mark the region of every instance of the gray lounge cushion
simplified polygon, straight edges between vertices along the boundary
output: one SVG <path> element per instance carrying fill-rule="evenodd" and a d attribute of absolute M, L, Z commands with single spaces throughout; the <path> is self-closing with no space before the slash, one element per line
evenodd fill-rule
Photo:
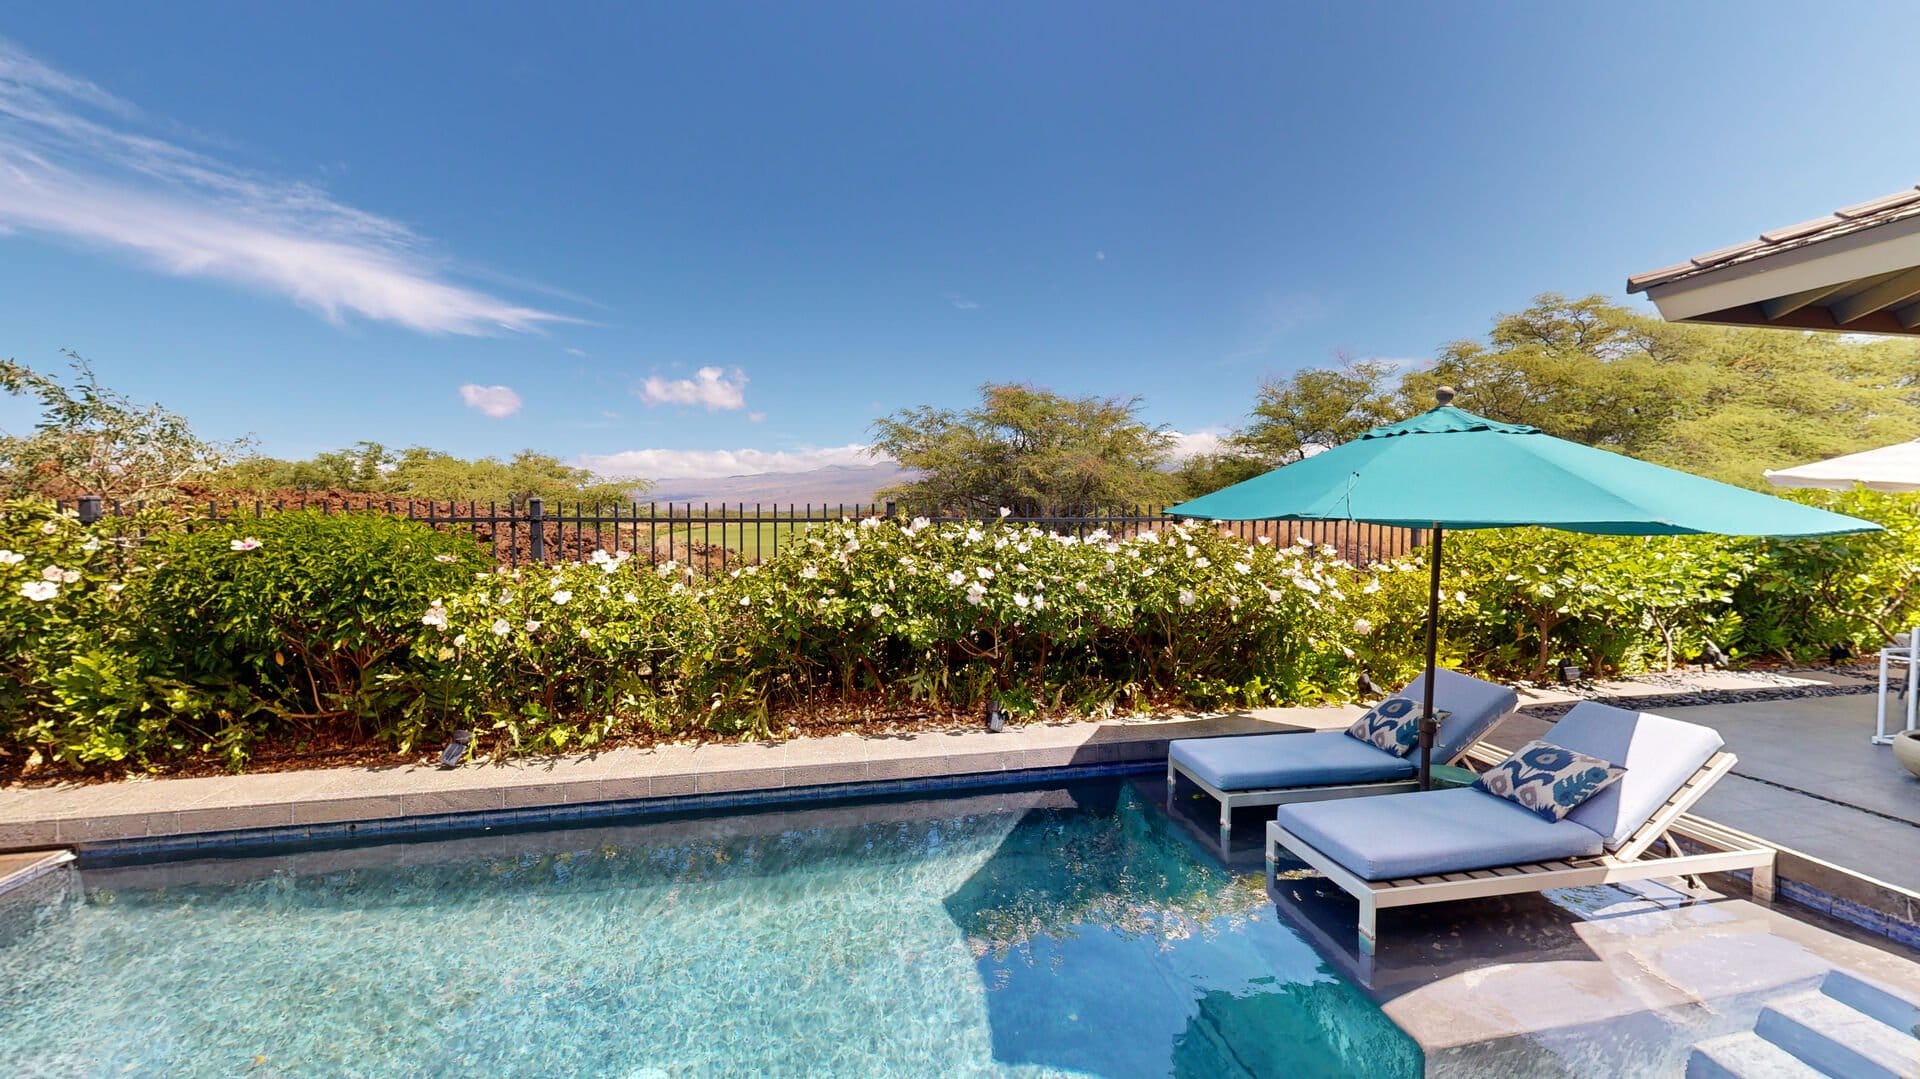
<path fill-rule="evenodd" d="M 1569 813 L 1568 818 L 1605 836 L 1608 850 L 1616 849 L 1724 745 L 1720 735 L 1710 728 L 1649 713 L 1639 713 L 1589 701 L 1576 704 L 1545 736 L 1552 744 L 1603 759 L 1626 770 L 1624 777 Z"/>
<path fill-rule="evenodd" d="M 1412 777 L 1417 773 L 1418 750 L 1403 759 L 1347 736 L 1344 731 L 1264 734 L 1172 741 L 1168 754 L 1191 774 L 1224 791 L 1248 791 L 1393 780 Z M 1435 682 L 1435 710 L 1451 712 L 1438 734 L 1433 759 L 1436 764 L 1451 760 L 1518 706 L 1514 690 L 1442 668 Z M 1424 673 L 1396 695 L 1421 701 L 1425 686 Z"/>
<path fill-rule="evenodd" d="M 1571 819 L 1549 822 L 1513 803 L 1470 787 L 1280 806 L 1275 818 L 1281 827 L 1367 881 L 1381 881 L 1600 854 L 1604 846 L 1601 835 Z"/>
<path fill-rule="evenodd" d="M 1446 762 L 1456 757 L 1490 730 L 1495 723 L 1518 708 L 1518 694 L 1508 686 L 1487 682 L 1443 667 L 1435 672 L 1435 709 L 1452 713 L 1437 731 L 1433 757 L 1436 762 Z M 1427 677 L 1424 671 L 1397 694 L 1422 702 Z"/>
<path fill-rule="evenodd" d="M 1169 755 L 1192 775 L 1222 791 L 1246 791 L 1396 780 L 1415 776 L 1417 759 L 1402 758 L 1354 738 L 1341 730 L 1309 733 L 1282 733 L 1176 740 L 1170 745 Z"/>

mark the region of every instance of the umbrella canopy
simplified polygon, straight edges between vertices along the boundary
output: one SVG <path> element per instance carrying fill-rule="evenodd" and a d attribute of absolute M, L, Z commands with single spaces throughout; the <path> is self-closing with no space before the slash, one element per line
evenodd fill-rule
<path fill-rule="evenodd" d="M 1768 471 L 1763 474 L 1772 485 L 1780 487 L 1849 490 L 1857 485 L 1872 490 L 1887 492 L 1909 492 L 1920 490 L 1920 440 L 1914 440 L 1785 469 Z"/>
<path fill-rule="evenodd" d="M 1718 534 L 1740 536 L 1807 537 L 1879 530 L 1876 524 L 1691 475 L 1547 435 L 1533 427 L 1493 421 L 1451 406 L 1452 390 L 1441 389 L 1437 408 L 1402 421 L 1370 430 L 1353 441 L 1168 509 L 1170 515 L 1225 520 L 1337 520 L 1431 529 L 1430 586 L 1426 661 L 1430 673 L 1437 663 L 1440 568 L 1444 530 L 1532 526 L 1587 533 L 1623 535 Z M 1428 787 L 1433 736 L 1433 678 L 1428 678 L 1420 731 L 1420 786 Z"/>
<path fill-rule="evenodd" d="M 1171 508 L 1169 514 L 1223 520 L 1297 519 L 1351 521 L 1419 528 L 1473 529 L 1532 525 L 1588 533 L 1645 535 L 1708 534 L 1751 536 L 1817 536 L 1877 529 L 1877 525 L 1549 436 L 1530 426 L 1500 423 L 1445 404 L 1406 420 L 1370 430 L 1353 441 Z"/>

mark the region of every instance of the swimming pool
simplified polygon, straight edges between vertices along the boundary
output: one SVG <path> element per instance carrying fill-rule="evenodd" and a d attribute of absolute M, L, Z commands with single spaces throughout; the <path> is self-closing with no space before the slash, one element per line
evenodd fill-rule
<path fill-rule="evenodd" d="M 0 940 L 0 1056 L 15 1074 L 84 1075 L 973 1075 L 1416 1076 L 1422 1068 L 1417 1046 L 1277 919 L 1259 876 L 1228 873 L 1156 806 L 1144 779 L 1114 778 L 1046 788 L 749 811 L 458 838 L 81 871 L 84 895 L 40 910 Z"/>

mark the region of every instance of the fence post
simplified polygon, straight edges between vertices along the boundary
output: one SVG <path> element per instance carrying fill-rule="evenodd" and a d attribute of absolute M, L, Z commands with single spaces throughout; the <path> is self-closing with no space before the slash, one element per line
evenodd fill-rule
<path fill-rule="evenodd" d="M 544 511 L 544 503 L 541 497 L 530 497 L 527 503 L 530 533 L 530 555 L 532 562 L 545 562 Z"/>
<path fill-rule="evenodd" d="M 884 504 L 884 517 L 888 519 L 892 519 L 896 517 L 896 501 L 889 499 Z"/>
<path fill-rule="evenodd" d="M 99 521 L 102 516 L 102 497 L 97 495 L 83 495 L 78 500 L 78 516 L 80 523 L 90 525 Z"/>

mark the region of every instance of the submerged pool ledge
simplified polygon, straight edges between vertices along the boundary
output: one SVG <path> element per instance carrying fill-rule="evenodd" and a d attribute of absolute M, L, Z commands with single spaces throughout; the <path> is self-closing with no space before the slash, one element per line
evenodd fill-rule
<path fill-rule="evenodd" d="M 537 823 L 605 813 L 655 802 L 693 808 L 780 796 L 819 797 L 823 788 L 889 790 L 928 787 L 941 778 L 1042 778 L 1068 770 L 1144 767 L 1164 762 L 1171 738 L 1316 729 L 1349 723 L 1355 708 L 1302 708 L 1208 715 L 1029 725 L 995 734 L 979 730 L 804 738 L 775 743 L 672 745 L 442 770 L 424 765 L 350 768 L 181 779 L 136 779 L 100 784 L 0 789 L 0 852 L 53 847 L 129 850 L 217 844 L 225 838 L 273 836 L 280 842 L 336 835 L 418 831 L 431 826 Z"/>

